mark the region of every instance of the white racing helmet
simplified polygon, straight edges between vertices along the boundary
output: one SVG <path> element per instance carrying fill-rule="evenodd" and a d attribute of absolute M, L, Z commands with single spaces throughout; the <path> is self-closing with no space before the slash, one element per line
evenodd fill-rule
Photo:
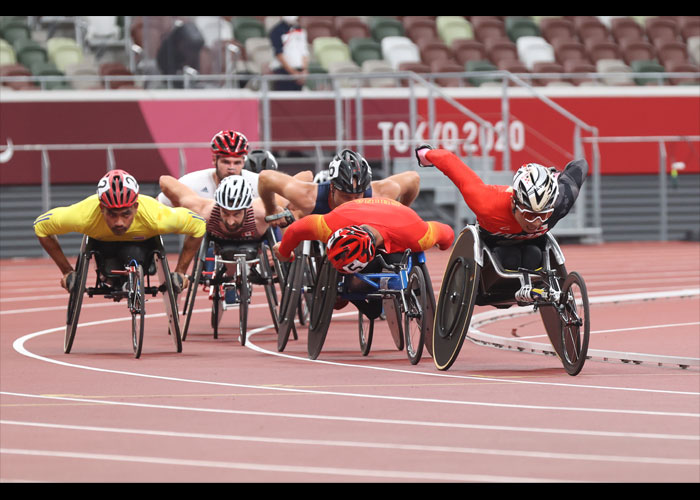
<path fill-rule="evenodd" d="M 247 209 L 252 205 L 253 191 L 251 186 L 248 180 L 239 175 L 232 175 L 224 178 L 220 183 L 215 193 L 215 200 L 218 205 L 228 210 L 236 210 Z"/>
<path fill-rule="evenodd" d="M 514 195 L 517 202 L 520 206 L 530 211 L 539 213 L 553 210 L 559 189 L 554 170 L 535 163 L 529 163 L 521 166 L 514 175 L 513 182 Z"/>

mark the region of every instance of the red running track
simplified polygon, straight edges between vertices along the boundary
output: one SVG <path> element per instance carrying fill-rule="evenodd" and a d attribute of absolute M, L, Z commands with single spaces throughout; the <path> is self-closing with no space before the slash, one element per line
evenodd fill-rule
<path fill-rule="evenodd" d="M 306 357 L 306 329 L 279 354 L 261 287 L 255 289 L 249 322 L 250 340 L 244 348 L 237 341 L 237 309 L 225 312 L 219 339 L 212 339 L 207 302 L 199 296 L 191 330 L 180 354 L 174 352 L 160 298 L 149 301 L 143 357 L 134 360 L 130 345 L 130 319 L 125 305 L 97 297 L 85 300 L 72 354 L 62 353 L 67 295 L 58 285 L 59 273 L 51 261 L 39 259 L 0 262 L 0 480 L 4 482 L 359 482 L 700 482 L 700 374 L 697 365 L 684 369 L 667 364 L 588 361 L 579 377 L 568 377 L 555 357 L 505 350 L 466 341 L 454 366 L 447 372 L 437 371 L 427 353 L 416 367 L 410 365 L 404 352 L 396 351 L 385 323 L 377 323 L 372 350 L 367 357 L 360 356 L 355 311 L 351 305 L 334 317 L 323 352 L 315 362 Z M 593 300 L 591 350 L 700 359 L 700 244 L 675 242 L 563 246 L 568 268 L 584 275 Z M 483 333 L 542 342 L 544 336 L 539 314 L 505 319 L 479 327 Z M 429 251 L 428 263 L 436 294 L 449 252 Z M 476 318 L 494 308 L 476 308 Z"/>

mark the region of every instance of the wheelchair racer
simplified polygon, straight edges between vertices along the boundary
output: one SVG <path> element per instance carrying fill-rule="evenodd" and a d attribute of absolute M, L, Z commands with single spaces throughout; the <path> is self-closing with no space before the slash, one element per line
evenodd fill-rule
<path fill-rule="evenodd" d="M 577 198 L 588 172 L 588 164 L 583 158 L 569 162 L 562 172 L 553 167 L 548 168 L 536 163 L 528 163 L 521 166 L 516 172 L 511 186 L 487 185 L 465 164 L 452 152 L 442 149 L 434 149 L 428 145 L 422 145 L 414 150 L 420 167 L 437 167 L 458 187 L 466 203 L 476 216 L 480 235 L 483 241 L 491 247 L 505 269 L 516 270 L 520 267 L 532 270 L 541 268 L 543 260 L 543 251 L 546 243 L 545 234 L 569 213 Z M 515 293 L 518 300 L 528 302 L 536 298 L 538 291 L 522 289 Z"/>
<path fill-rule="evenodd" d="M 379 251 L 388 254 L 399 254 L 410 248 L 412 252 L 419 252 L 434 247 L 445 250 L 453 244 L 454 232 L 450 226 L 436 221 L 425 221 L 412 209 L 394 200 L 383 198 L 360 198 L 343 204 L 326 214 L 313 214 L 302 218 L 288 226 L 281 241 L 273 249 L 280 261 L 288 261 L 294 258 L 293 251 L 300 242 L 306 240 L 317 240 L 326 244 L 326 254 L 333 267 L 343 274 L 351 274 L 359 272 L 381 272 L 381 263 L 376 257 Z M 352 302 L 369 317 L 377 317 L 381 311 L 382 303 L 376 300 L 368 304 L 363 301 Z M 339 298 L 333 309 L 342 309 L 348 302 Z"/>
<path fill-rule="evenodd" d="M 171 274 L 176 294 L 187 286 L 186 269 L 198 249 L 205 230 L 206 223 L 202 217 L 184 208 L 173 208 L 165 206 L 153 198 L 139 193 L 139 186 L 135 178 L 123 170 L 112 170 L 102 177 L 97 186 L 97 193 L 73 205 L 55 208 L 37 217 L 34 223 L 34 230 L 40 244 L 56 264 L 62 273 L 61 286 L 70 292 L 76 277 L 74 269 L 67 259 L 57 239 L 57 235 L 75 232 L 86 235 L 102 244 L 107 249 L 110 242 L 129 242 L 137 244 L 159 235 L 174 233 L 186 235 L 176 266 Z"/>
<path fill-rule="evenodd" d="M 279 171 L 270 170 L 262 171 L 259 178 L 259 194 L 264 203 L 268 219 L 273 226 L 277 227 L 286 224 L 282 217 L 286 209 L 277 204 L 274 195 L 278 195 L 289 202 L 288 209 L 296 210 L 303 216 L 314 214 L 326 214 L 343 203 L 360 198 L 379 197 L 397 200 L 409 207 L 419 194 L 420 178 L 416 172 L 410 171 L 394 175 L 382 180 L 373 181 L 371 168 L 366 160 L 359 154 L 347 148 L 335 155 L 329 166 L 329 179 L 322 182 L 307 181 L 293 177 Z"/>

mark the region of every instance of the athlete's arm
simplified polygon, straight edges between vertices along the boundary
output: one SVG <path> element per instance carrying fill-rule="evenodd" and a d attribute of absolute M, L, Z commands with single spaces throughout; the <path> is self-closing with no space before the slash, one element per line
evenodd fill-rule
<path fill-rule="evenodd" d="M 433 246 L 437 246 L 441 250 L 445 250 L 451 247 L 454 240 L 454 232 L 452 228 L 446 224 L 435 221 L 428 221 L 427 223 L 429 227 L 429 240 L 424 241 L 431 246 L 424 247 L 425 249 L 430 248 Z"/>
<path fill-rule="evenodd" d="M 275 194 L 289 201 L 289 208 L 302 211 L 305 214 L 309 214 L 315 206 L 316 200 L 317 185 L 311 182 L 306 182 L 279 171 L 271 170 L 265 170 L 260 173 L 258 183 L 258 189 L 259 195 L 264 204 L 265 210 L 267 215 L 273 215 L 285 209 L 278 205 Z"/>
<path fill-rule="evenodd" d="M 559 184 L 560 195 L 566 214 L 570 210 L 577 198 L 581 188 L 586 179 L 589 167 L 585 159 L 578 159 L 570 162 L 560 174 L 557 180 Z"/>
<path fill-rule="evenodd" d="M 409 207 L 419 194 L 420 186 L 420 177 L 417 171 L 406 171 L 389 177 L 385 179 L 372 182 L 372 193 L 374 197 L 379 197 L 392 199 L 397 201 Z"/>
<path fill-rule="evenodd" d="M 283 260 L 289 260 L 292 256 L 294 250 L 300 242 L 307 240 L 313 241 L 317 240 L 325 242 L 329 237 L 331 233 L 322 216 L 315 214 L 306 216 L 296 221 L 287 228 L 280 243 L 276 247 L 278 256 Z"/>
<path fill-rule="evenodd" d="M 160 187 L 163 193 L 172 203 L 176 207 L 184 207 L 206 217 L 209 215 L 213 206 L 213 200 L 201 197 L 193 190 L 188 186 L 171 176 L 167 175 L 162 175 L 159 180 Z"/>

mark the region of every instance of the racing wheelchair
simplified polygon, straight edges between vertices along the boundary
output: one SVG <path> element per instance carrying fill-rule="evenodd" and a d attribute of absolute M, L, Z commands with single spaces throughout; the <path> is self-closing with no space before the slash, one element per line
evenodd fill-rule
<path fill-rule="evenodd" d="M 480 237 L 478 228 L 474 225 L 466 225 L 456 240 L 445 270 L 436 309 L 432 341 L 432 352 L 435 365 L 440 370 L 448 370 L 456 360 L 468 332 L 474 305 L 487 305 L 505 309 L 514 306 L 533 306 L 533 310 L 539 310 L 545 329 L 553 348 L 568 374 L 574 376 L 580 372 L 587 358 L 590 328 L 589 301 L 585 282 L 578 272 L 567 273 L 564 256 L 556 240 L 550 233 L 546 233 L 542 267 L 536 270 L 523 269 L 505 270 L 494 252 Z M 520 290 L 538 290 L 528 299 L 514 296 Z"/>
<path fill-rule="evenodd" d="M 423 252 L 413 253 L 409 249 L 405 253 L 378 255 L 363 272 L 352 274 L 339 274 L 325 256 L 319 258 L 313 288 L 310 292 L 307 349 L 310 359 L 317 359 L 325 341 L 337 298 L 351 301 L 358 309 L 358 330 L 361 353 L 365 356 L 369 354 L 372 342 L 375 320 L 384 312 L 394 342 L 398 350 L 403 350 L 405 344 L 408 360 L 415 365 L 421 360 L 425 337 L 432 337 L 432 332 L 435 300 Z"/>
<path fill-rule="evenodd" d="M 185 317 L 182 340 L 186 339 L 197 292 L 200 284 L 210 293 L 209 297 L 212 301 L 211 322 L 214 338 L 218 338 L 218 330 L 223 312 L 231 307 L 237 306 L 239 310 L 239 342 L 244 346 L 247 339 L 247 326 L 248 310 L 251 300 L 253 283 L 263 285 L 275 330 L 278 328 L 277 309 L 279 300 L 277 287 L 284 273 L 283 267 L 274 256 L 272 250 L 276 240 L 273 230 L 269 227 L 264 237 L 258 241 L 242 240 L 225 240 L 206 233 L 196 258 L 194 267 L 183 310 Z M 227 293 L 236 295 L 233 304 L 227 304 L 225 297 Z M 205 270 L 205 262 L 213 262 L 210 270 Z M 207 256 L 210 247 L 212 256 Z"/>
<path fill-rule="evenodd" d="M 86 293 L 91 298 L 95 295 L 101 295 L 116 302 L 126 299 L 127 305 L 132 317 L 132 345 L 135 358 L 139 358 L 142 354 L 147 295 L 155 296 L 161 291 L 168 317 L 169 325 L 168 330 L 178 353 L 182 351 L 182 340 L 177 309 L 177 298 L 173 285 L 165 251 L 161 237 L 157 236 L 141 242 L 105 242 L 96 240 L 84 235 L 82 241 L 75 269 L 76 275 L 69 297 L 64 345 L 64 353 L 70 353 L 73 345 L 81 311 L 83 297 Z M 89 272 L 89 262 L 94 258 L 97 275 L 95 285 L 91 287 L 86 286 Z M 159 285 L 151 284 L 151 276 L 158 274 Z"/>

